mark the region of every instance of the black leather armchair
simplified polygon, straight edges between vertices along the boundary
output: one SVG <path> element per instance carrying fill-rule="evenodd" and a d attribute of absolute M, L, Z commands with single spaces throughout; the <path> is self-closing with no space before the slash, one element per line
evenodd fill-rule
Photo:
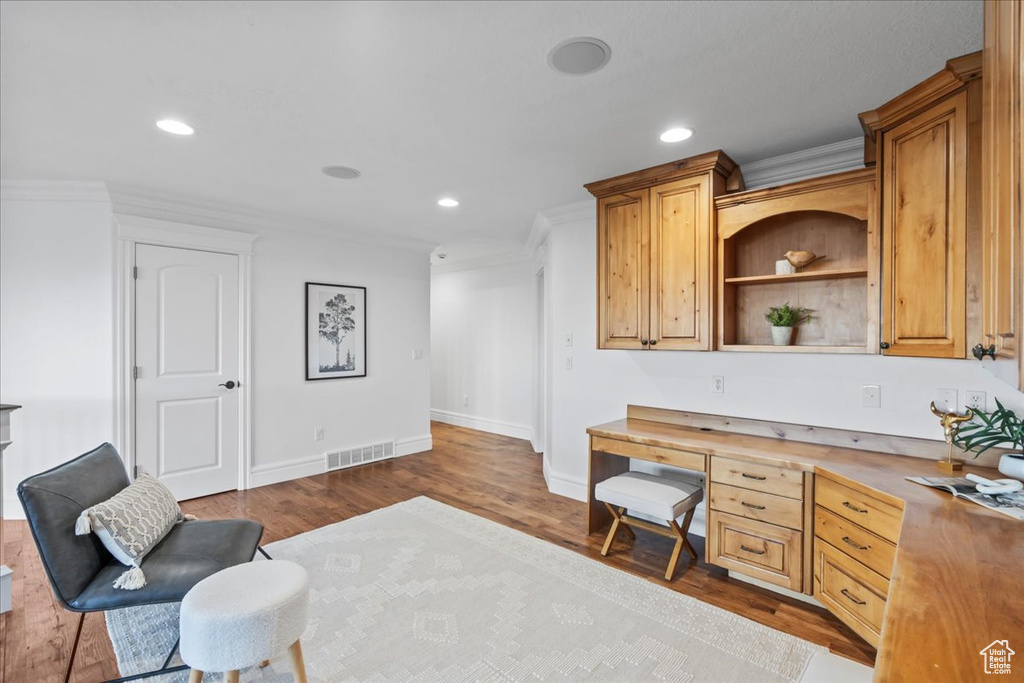
<path fill-rule="evenodd" d="M 54 594 L 66 609 L 81 614 L 64 678 L 65 683 L 69 681 L 86 613 L 162 603 L 177 602 L 199 581 L 222 569 L 253 560 L 264 528 L 251 520 L 193 521 L 179 524 L 146 556 L 142 564 L 148 584 L 139 590 L 121 590 L 112 587 L 113 581 L 126 569 L 105 548 L 95 535 L 75 536 L 75 522 L 83 510 L 108 499 L 130 484 L 123 462 L 113 445 L 106 443 L 97 448 L 55 468 L 28 478 L 19 485 L 17 491 Z M 174 653 L 173 648 L 162 669 L 117 680 L 129 680 L 186 668 L 180 667 L 167 668 Z"/>

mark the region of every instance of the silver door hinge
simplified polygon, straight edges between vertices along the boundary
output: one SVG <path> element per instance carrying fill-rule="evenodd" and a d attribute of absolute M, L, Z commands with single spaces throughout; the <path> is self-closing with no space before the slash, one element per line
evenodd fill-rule
<path fill-rule="evenodd" d="M 136 380 L 138 379 L 139 371 L 139 370 L 138 366 L 134 366 L 133 369 L 133 379 Z"/>
<path fill-rule="evenodd" d="M 133 266 L 133 279 L 137 280 L 138 278 L 138 268 L 137 266 Z"/>

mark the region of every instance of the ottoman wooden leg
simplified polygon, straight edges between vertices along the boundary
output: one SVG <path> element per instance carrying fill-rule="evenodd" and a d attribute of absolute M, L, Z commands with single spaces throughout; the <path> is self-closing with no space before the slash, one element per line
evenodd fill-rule
<path fill-rule="evenodd" d="M 294 676 L 296 683 L 307 683 L 305 668 L 300 640 L 296 640 L 289 648 L 289 652 L 291 660 Z"/>
<path fill-rule="evenodd" d="M 225 673 L 225 683 L 239 683 L 239 670 L 233 670 Z"/>
<path fill-rule="evenodd" d="M 192 669 L 189 676 L 189 683 L 201 683 L 203 676 L 202 670 Z"/>
<path fill-rule="evenodd" d="M 260 668 L 264 668 L 268 666 L 270 664 L 270 660 L 269 659 L 267 660 L 263 660 L 259 665 Z"/>

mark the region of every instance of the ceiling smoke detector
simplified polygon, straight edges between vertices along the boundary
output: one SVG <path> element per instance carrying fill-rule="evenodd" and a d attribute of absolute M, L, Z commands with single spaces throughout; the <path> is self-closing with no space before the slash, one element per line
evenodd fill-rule
<path fill-rule="evenodd" d="M 361 172 L 354 168 L 343 166 L 326 166 L 322 168 L 322 172 L 327 176 L 338 179 L 350 180 L 355 179 L 361 176 Z"/>
<path fill-rule="evenodd" d="M 597 71 L 604 67 L 610 60 L 611 52 L 610 47 L 604 42 L 598 39 L 590 37 L 575 37 L 561 42 L 552 49 L 548 56 L 548 63 L 554 70 L 564 74 L 573 75 L 586 75 Z"/>

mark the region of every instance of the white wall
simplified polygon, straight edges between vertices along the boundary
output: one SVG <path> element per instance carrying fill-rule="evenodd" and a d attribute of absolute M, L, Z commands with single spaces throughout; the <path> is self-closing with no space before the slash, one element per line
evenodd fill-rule
<path fill-rule="evenodd" d="M 252 264 L 252 324 L 253 486 L 324 471 L 325 451 L 395 439 L 399 455 L 429 450 L 429 259 L 426 251 L 374 246 L 341 238 L 312 236 L 259 226 Z M 44 199 L 12 199 L 5 193 L 0 210 L 0 400 L 25 406 L 12 415 L 12 445 L 4 454 L 5 515 L 21 513 L 13 494 L 20 479 L 65 461 L 107 440 L 117 444 L 115 421 L 114 229 L 110 202 Z M 367 286 L 368 306 L 368 377 L 307 383 L 304 378 L 304 283 L 308 281 Z M 324 426 L 325 438 L 317 443 L 313 437 L 315 426 Z M 413 361 L 413 349 L 424 349 L 424 359 Z"/>
<path fill-rule="evenodd" d="M 115 432 L 113 231 L 109 201 L 0 201 L 0 402 L 25 406 L 11 415 L 11 445 L 4 453 L 4 515 L 16 516 L 22 512 L 14 493 L 17 483 L 31 474 L 45 470 L 106 441 L 113 441 Z"/>
<path fill-rule="evenodd" d="M 1000 381 L 975 360 L 944 360 L 821 354 L 766 354 L 727 352 L 669 352 L 597 350 L 593 339 L 596 326 L 596 236 L 594 216 L 555 226 L 548 238 L 545 273 L 550 287 L 551 330 L 547 344 L 552 356 L 550 384 L 551 438 L 544 456 L 551 490 L 584 500 L 587 471 L 587 427 L 624 417 L 626 404 L 632 404 L 934 439 L 942 439 L 942 431 L 928 407 L 938 388 L 958 388 L 962 404 L 965 389 L 987 391 L 990 410 L 994 407 L 993 396 L 1019 411 L 1024 410 L 1024 395 Z M 864 408 L 861 404 L 861 385 L 880 384 L 882 408 Z M 712 393 L 712 376 L 725 376 L 725 393 Z M 580 342 L 570 349 L 558 343 L 569 332 Z M 564 369 L 565 356 L 573 355 L 573 370 Z"/>
<path fill-rule="evenodd" d="M 531 264 L 523 262 L 451 272 L 437 272 L 431 278 L 431 416 L 437 420 L 524 439 L 531 439 L 534 416 L 534 351 L 536 344 L 536 278 Z"/>

